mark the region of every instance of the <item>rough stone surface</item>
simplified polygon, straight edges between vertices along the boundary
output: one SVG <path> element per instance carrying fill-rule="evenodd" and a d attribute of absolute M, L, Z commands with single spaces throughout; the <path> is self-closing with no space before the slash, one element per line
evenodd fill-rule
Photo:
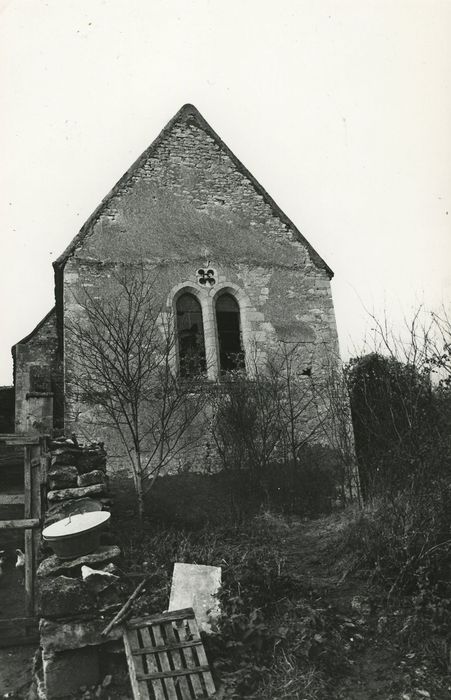
<path fill-rule="evenodd" d="M 49 491 L 47 495 L 48 501 L 53 502 L 62 501 L 68 499 L 81 498 L 91 496 L 99 496 L 106 493 L 106 488 L 104 484 L 96 484 L 91 486 L 71 488 Z"/>
<path fill-rule="evenodd" d="M 239 302 L 243 340 L 249 358 L 254 348 L 258 364 L 263 362 L 279 340 L 301 343 L 301 368 L 312 368 L 312 376 L 322 377 L 339 350 L 330 285 L 330 271 L 294 226 L 274 204 L 192 109 L 188 108 L 181 112 L 169 128 L 164 131 L 156 146 L 149 149 L 87 224 L 65 262 L 63 277 L 65 322 L 82 321 L 78 300 L 88 286 L 92 294 L 116 294 L 112 273 L 123 260 L 139 265 L 145 259 L 150 278 L 159 271 L 156 303 L 166 302 L 177 285 L 185 285 L 199 293 L 204 314 L 205 343 L 215 349 L 215 331 L 213 295 L 220 287 L 232 290 Z M 116 435 L 98 424 L 94 410 L 77 400 L 75 391 L 67 404 L 67 422 L 74 430 L 105 441 L 111 454 L 117 455 L 117 460 L 109 459 L 110 470 L 124 465 L 123 452 Z M 212 441 L 206 432 L 206 442 L 192 454 L 181 454 L 181 462 L 192 465 L 205 465 Z M 200 287 L 196 270 L 205 265 L 206 247 L 210 266 L 216 270 L 216 286 L 209 290 Z M 71 359 L 78 352 L 65 335 L 66 385 L 71 386 Z M 178 458 L 166 471 L 173 474 L 180 467 Z M 72 415 L 78 415 L 77 423 L 70 423 Z"/>
<path fill-rule="evenodd" d="M 89 589 L 95 593 L 99 593 L 114 584 L 118 582 L 119 578 L 116 574 L 107 571 L 96 569 L 83 565 L 81 569 L 82 577 L 85 584 Z"/>
<path fill-rule="evenodd" d="M 101 679 L 98 654 L 97 650 L 89 648 L 84 648 L 52 654 L 48 653 L 43 655 L 43 672 L 47 699 L 66 697 L 75 693 L 82 686 L 98 685 Z"/>
<path fill-rule="evenodd" d="M 91 593 L 89 588 L 83 581 L 65 576 L 61 575 L 56 577 L 42 577 L 39 579 L 39 602 L 40 614 L 44 617 L 48 618 L 67 617 L 76 615 L 77 613 L 86 612 L 95 608 L 96 602 L 95 598 Z"/>
<path fill-rule="evenodd" d="M 99 470 L 106 471 L 106 454 L 104 450 L 100 448 L 82 450 L 79 456 L 77 464 L 80 473 L 83 474 L 95 470 Z"/>
<path fill-rule="evenodd" d="M 67 447 L 58 447 L 52 451 L 51 465 L 75 465 L 77 464 L 80 451 L 79 449 Z"/>
<path fill-rule="evenodd" d="M 42 618 L 39 625 L 41 641 L 41 646 L 45 653 L 63 651 L 70 649 L 77 649 L 88 646 L 94 646 L 99 645 L 105 642 L 121 638 L 122 632 L 121 627 L 114 627 L 108 635 L 104 638 L 101 634 L 103 630 L 111 619 L 108 617 L 100 617 L 95 619 L 66 622 L 58 622 Z"/>
<path fill-rule="evenodd" d="M 15 432 L 30 432 L 40 428 L 40 424 L 46 428 L 51 427 L 53 422 L 53 416 L 45 414 L 56 407 L 51 405 L 50 397 L 44 395 L 52 390 L 52 378 L 54 385 L 61 385 L 61 367 L 58 352 L 58 341 L 55 309 L 52 309 L 28 336 L 22 340 L 13 347 L 13 352 L 15 368 Z M 39 401 L 36 396 L 28 396 L 33 392 L 43 394 L 43 400 Z M 54 396 L 54 402 L 58 402 L 58 398 Z M 45 380 L 39 381 L 39 376 Z M 47 421 L 51 425 L 44 425 Z"/>
<path fill-rule="evenodd" d="M 45 526 L 49 525 L 71 515 L 89 512 L 99 511 L 103 509 L 103 504 L 100 500 L 96 500 L 91 498 L 79 498 L 56 502 L 55 502 L 48 508 L 45 519 Z"/>
<path fill-rule="evenodd" d="M 54 576 L 59 574 L 63 574 L 85 564 L 94 568 L 98 565 L 104 564 L 115 561 L 120 557 L 121 551 L 116 545 L 106 546 L 100 546 L 100 547 L 93 553 L 71 560 L 62 560 L 55 555 L 50 556 L 42 561 L 37 570 L 37 576 Z"/>
<path fill-rule="evenodd" d="M 119 588 L 119 586 L 110 586 L 110 587 L 98 592 L 97 594 L 98 608 L 100 610 L 104 610 L 110 608 L 115 607 L 117 613 L 117 607 L 119 604 L 122 605 L 128 596 L 127 592 Z"/>
<path fill-rule="evenodd" d="M 77 485 L 80 487 L 88 486 L 96 484 L 106 484 L 106 478 L 105 473 L 101 470 L 97 469 L 95 470 L 78 475 L 77 480 Z"/>
<path fill-rule="evenodd" d="M 154 286 L 156 304 L 167 304 L 181 288 L 192 290 L 200 297 L 204 318 L 205 344 L 213 350 L 209 377 L 214 380 L 219 376 L 215 322 L 215 295 L 220 289 L 232 291 L 240 308 L 242 338 L 250 373 L 253 355 L 260 366 L 279 342 L 300 343 L 299 365 L 321 381 L 339 352 L 330 283 L 331 271 L 300 232 L 231 153 L 192 107 L 186 105 L 107 197 L 56 265 L 56 302 L 59 329 L 72 322 L 83 323 L 83 311 L 79 302 L 87 288 L 93 296 L 114 298 L 117 291 L 113 273 L 125 263 L 140 266 L 144 259 L 149 278 L 158 275 L 158 285 Z M 114 430 L 107 431 L 93 408 L 82 401 L 72 376 L 78 348 L 70 334 L 60 334 L 65 365 L 67 394 L 65 428 L 92 440 L 103 439 L 116 459 L 117 470 L 124 467 L 124 452 Z M 211 440 L 206 431 L 205 443 L 192 454 L 180 454 L 166 470 L 173 474 L 182 467 L 208 464 Z M 197 270 L 208 263 L 216 272 L 216 285 L 210 289 L 200 286 Z M 97 455 L 99 465 L 83 455 L 77 463 L 80 473 L 100 468 L 104 457 Z M 316 407 L 312 404 L 312 417 L 317 415 Z"/>
<path fill-rule="evenodd" d="M 78 469 L 74 466 L 68 465 L 59 465 L 58 468 L 51 469 L 48 474 L 48 486 L 50 490 L 71 488 L 77 486 Z"/>

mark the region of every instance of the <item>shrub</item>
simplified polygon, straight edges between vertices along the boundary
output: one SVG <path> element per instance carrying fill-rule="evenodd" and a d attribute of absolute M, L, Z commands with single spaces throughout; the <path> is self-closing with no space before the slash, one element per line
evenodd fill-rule
<path fill-rule="evenodd" d="M 349 526 L 345 540 L 345 548 L 353 552 L 355 567 L 367 570 L 376 579 L 384 583 L 390 591 L 417 595 L 427 579 L 430 586 L 437 586 L 446 594 L 451 584 L 447 578 L 447 569 L 450 563 L 451 541 L 450 534 L 451 512 L 451 489 L 446 482 L 434 482 L 426 492 L 407 491 L 393 496 L 380 497 L 364 508 Z"/>
<path fill-rule="evenodd" d="M 343 465 L 338 455 L 330 448 L 320 445 L 304 445 L 299 454 L 299 461 L 279 464 L 272 463 L 264 470 L 261 478 L 262 502 L 268 507 L 282 513 L 304 516 L 311 516 L 331 512 L 337 503 L 342 503 L 344 499 L 341 489 L 343 481 Z"/>

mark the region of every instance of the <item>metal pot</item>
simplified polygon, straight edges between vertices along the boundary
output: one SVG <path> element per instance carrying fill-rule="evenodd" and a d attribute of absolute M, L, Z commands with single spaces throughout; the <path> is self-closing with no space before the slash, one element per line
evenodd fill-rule
<path fill-rule="evenodd" d="M 70 516 L 54 523 L 45 528 L 42 533 L 44 540 L 49 543 L 56 555 L 62 559 L 72 559 L 92 553 L 99 547 L 101 530 L 110 517 L 110 513 L 106 511 L 94 511 Z"/>

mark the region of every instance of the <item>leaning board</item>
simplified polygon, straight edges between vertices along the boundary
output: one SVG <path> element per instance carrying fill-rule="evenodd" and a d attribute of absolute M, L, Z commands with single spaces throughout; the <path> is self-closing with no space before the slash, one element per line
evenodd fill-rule
<path fill-rule="evenodd" d="M 181 610 L 168 612 L 155 616 L 149 616 L 130 619 L 124 626 L 124 643 L 134 700 L 191 700 L 195 698 L 210 698 L 215 692 L 215 686 L 200 636 L 193 609 L 188 608 Z"/>

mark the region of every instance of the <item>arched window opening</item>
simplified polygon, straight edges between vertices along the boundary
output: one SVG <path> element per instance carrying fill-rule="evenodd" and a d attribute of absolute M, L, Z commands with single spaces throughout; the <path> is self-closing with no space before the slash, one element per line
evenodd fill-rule
<path fill-rule="evenodd" d="M 216 302 L 216 321 L 218 337 L 220 369 L 222 373 L 244 368 L 244 355 L 241 338 L 240 317 L 239 307 L 235 298 L 230 293 L 224 293 L 219 296 Z"/>
<path fill-rule="evenodd" d="M 206 373 L 206 361 L 204 339 L 204 332 L 201 305 L 195 296 L 190 293 L 184 293 L 176 300 L 177 328 L 179 363 L 179 368 L 180 376 L 185 377 L 190 377 Z"/>

